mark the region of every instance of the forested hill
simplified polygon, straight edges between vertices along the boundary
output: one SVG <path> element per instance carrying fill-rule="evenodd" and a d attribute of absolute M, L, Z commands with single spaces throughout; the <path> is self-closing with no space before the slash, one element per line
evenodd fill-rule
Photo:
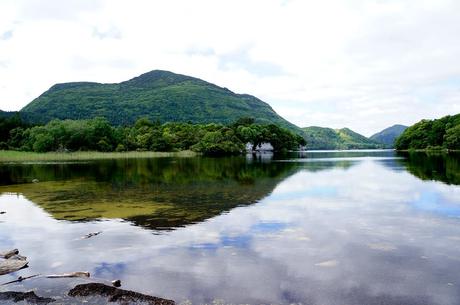
<path fill-rule="evenodd" d="M 387 128 L 371 136 L 370 139 L 374 140 L 374 141 L 388 145 L 389 147 L 393 147 L 396 139 L 407 129 L 407 126 L 397 124 Z"/>
<path fill-rule="evenodd" d="M 439 119 L 431 120 L 423 120 L 407 128 L 396 141 L 395 145 L 396 149 L 402 150 L 415 149 L 435 149 L 442 148 L 460 150 L 460 114 L 450 116 L 446 116 Z"/>
<path fill-rule="evenodd" d="M 155 70 L 121 83 L 106 84 L 87 82 L 81 82 L 57 84 L 53 86 L 21 110 L 22 116 L 40 121 L 35 123 L 45 123 L 53 119 L 87 119 L 97 117 L 105 117 L 113 125 L 132 125 L 139 117 L 146 117 L 153 121 L 168 122 L 215 123 L 229 124 L 243 117 L 254 117 L 257 123 L 273 123 L 300 133 L 301 129 L 279 116 L 268 104 L 253 96 L 245 94 L 237 94 L 229 90 L 196 78 L 165 71 Z"/>
<path fill-rule="evenodd" d="M 325 149 L 366 149 L 383 148 L 385 145 L 372 140 L 347 128 L 337 129 L 327 128 L 314 126 L 302 128 L 305 132 L 307 143 L 307 149 L 316 149 L 320 150 Z"/>

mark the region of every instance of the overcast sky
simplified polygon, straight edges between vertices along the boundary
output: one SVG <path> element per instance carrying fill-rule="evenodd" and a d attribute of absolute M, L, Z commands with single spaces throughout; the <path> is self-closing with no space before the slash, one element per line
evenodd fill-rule
<path fill-rule="evenodd" d="M 162 69 L 201 78 L 239 93 L 249 93 L 267 102 L 282 116 L 299 126 L 349 127 L 368 136 L 395 123 L 412 124 L 423 118 L 433 118 L 460 112 L 460 1 L 431 0 L 331 1 L 293 1 L 287 0 L 235 1 L 201 1 L 27 0 L 0 0 L 0 110 L 19 110 L 55 83 L 77 81 L 120 82 L 154 69 Z"/>

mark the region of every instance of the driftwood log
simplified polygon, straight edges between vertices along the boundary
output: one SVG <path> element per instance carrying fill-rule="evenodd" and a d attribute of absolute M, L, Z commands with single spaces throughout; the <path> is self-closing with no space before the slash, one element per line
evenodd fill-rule
<path fill-rule="evenodd" d="M 107 302 L 116 302 L 120 304 L 137 304 L 160 305 L 175 305 L 175 301 L 160 298 L 139 293 L 133 291 L 125 290 L 106 285 L 99 283 L 90 283 L 88 284 L 81 284 L 76 286 L 69 291 L 68 295 L 72 297 L 86 297 L 90 296 L 105 297 L 107 298 Z"/>
<path fill-rule="evenodd" d="M 15 280 L 1 284 L 0 285 L 1 286 L 9 285 L 9 284 L 22 282 L 23 281 L 34 278 L 49 278 L 53 279 L 66 278 L 89 278 L 91 273 L 87 272 L 73 272 L 71 273 L 58 274 L 48 275 L 43 275 L 37 274 L 29 276 L 24 277 L 20 276 Z"/>
<path fill-rule="evenodd" d="M 43 277 L 50 278 L 88 278 L 90 277 L 90 273 L 88 272 L 73 272 L 71 273 L 58 274 L 50 275 L 46 275 Z"/>

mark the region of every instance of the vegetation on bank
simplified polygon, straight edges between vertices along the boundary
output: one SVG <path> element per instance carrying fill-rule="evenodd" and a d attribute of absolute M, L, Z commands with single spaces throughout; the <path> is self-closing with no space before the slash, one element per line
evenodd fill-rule
<path fill-rule="evenodd" d="M 28 162 L 67 161 L 97 160 L 104 159 L 125 159 L 148 158 L 177 157 L 192 157 L 197 155 L 197 153 L 192 151 L 166 152 L 139 151 L 121 152 L 107 152 L 87 151 L 65 152 L 67 153 L 59 152 L 32 152 L 9 150 L 0 150 L 0 162 Z"/>
<path fill-rule="evenodd" d="M 313 126 L 310 127 L 301 128 L 305 131 L 308 150 L 309 149 L 316 149 L 320 150 L 325 149 L 337 149 L 341 150 L 352 149 L 372 149 L 385 148 L 385 145 L 372 140 L 347 128 L 336 129 Z"/>
<path fill-rule="evenodd" d="M 433 120 L 423 120 L 407 128 L 396 141 L 395 146 L 397 150 L 439 150 L 443 149 L 456 150 L 460 150 L 460 114 L 450 116 L 446 116 L 442 118 Z"/>
<path fill-rule="evenodd" d="M 152 122 L 146 118 L 141 118 L 132 127 L 112 126 L 105 118 L 97 118 L 86 120 L 54 120 L 43 126 L 28 126 L 23 124 L 19 118 L 0 118 L 0 139 L 0 149 L 7 150 L 15 150 L 27 152 L 65 152 L 86 151 L 109 152 L 144 151 L 163 152 L 173 152 L 190 150 L 208 155 L 219 155 L 240 154 L 246 150 L 246 143 L 252 143 L 255 147 L 267 142 L 272 144 L 274 151 L 282 151 L 298 149 L 299 145 L 306 145 L 305 141 L 302 137 L 274 124 L 266 125 L 256 124 L 253 119 L 247 118 L 241 119 L 231 125 L 215 124 L 166 123 Z"/>

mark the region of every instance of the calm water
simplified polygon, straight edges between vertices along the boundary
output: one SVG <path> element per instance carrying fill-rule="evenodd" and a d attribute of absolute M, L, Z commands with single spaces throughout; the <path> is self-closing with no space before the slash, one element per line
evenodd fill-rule
<path fill-rule="evenodd" d="M 52 274 L 88 270 L 95 278 L 108 280 L 121 279 L 124 288 L 171 299 L 179 303 L 283 304 L 299 303 L 321 305 L 394 304 L 460 304 L 460 157 L 422 154 L 397 155 L 392 151 L 356 151 L 352 152 L 312 152 L 274 158 L 268 155 L 221 159 L 195 158 L 174 158 L 61 163 L 0 164 L 0 211 L 6 211 L 0 217 L 0 250 L 18 248 L 29 260 L 29 267 L 14 274 L 0 276 L 0 283 L 16 279 L 19 275 Z M 83 300 L 66 297 L 67 291 L 82 280 L 38 279 L 1 287 L 0 291 L 22 291 L 34 289 L 39 296 L 52 296 L 60 303 L 75 303 Z M 103 233 L 89 239 L 81 239 L 85 234 L 99 231 Z"/>

